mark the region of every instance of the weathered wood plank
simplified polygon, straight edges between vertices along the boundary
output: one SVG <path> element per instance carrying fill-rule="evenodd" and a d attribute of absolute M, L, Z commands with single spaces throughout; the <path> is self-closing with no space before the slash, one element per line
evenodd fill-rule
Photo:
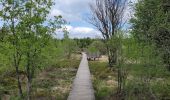
<path fill-rule="evenodd" d="M 74 80 L 72 87 L 72 89 L 67 100 L 95 100 L 94 91 L 92 86 L 91 77 L 90 73 L 87 59 L 87 55 L 84 53 L 82 53 L 82 58 L 81 62 L 79 66 L 79 68 L 77 72 L 76 77 Z"/>

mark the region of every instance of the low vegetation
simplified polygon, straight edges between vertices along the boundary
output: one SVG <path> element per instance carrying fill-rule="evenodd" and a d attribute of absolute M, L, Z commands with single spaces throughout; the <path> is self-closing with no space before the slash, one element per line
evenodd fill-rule
<path fill-rule="evenodd" d="M 93 85 L 95 93 L 95 96 L 96 100 L 110 100 L 108 99 L 112 97 L 110 96 L 114 93 L 112 92 L 115 91 L 117 87 L 117 82 L 115 76 L 116 76 L 115 74 L 117 73 L 113 73 L 108 67 L 108 62 L 104 61 L 106 62 L 101 62 L 100 60 L 98 61 L 89 61 L 89 67 L 91 72 Z"/>
<path fill-rule="evenodd" d="M 0 5 L 0 80 L 0 100 L 55 100 L 65 100 L 67 97 L 70 90 L 71 84 L 76 74 L 77 69 L 81 59 L 80 55 L 82 51 L 87 51 L 87 54 L 93 54 L 92 58 L 96 61 L 89 61 L 90 70 L 92 75 L 92 80 L 95 92 L 96 99 L 99 100 L 170 100 L 170 4 L 169 0 L 140 0 L 135 4 L 132 5 L 134 15 L 129 21 L 130 23 L 123 26 L 125 20 L 124 17 L 128 0 L 95 0 L 95 2 L 90 5 L 91 10 L 90 23 L 96 27 L 102 34 L 103 38 L 99 39 L 83 38 L 85 39 L 73 39 L 69 38 L 69 33 L 66 27 L 67 22 L 61 15 L 48 17 L 54 2 L 53 0 L 1 0 Z M 62 31 L 64 35 L 62 39 L 56 38 L 56 34 L 61 33 Z M 131 23 L 130 29 L 126 28 Z M 125 31 L 124 28 L 128 29 L 130 31 Z"/>
<path fill-rule="evenodd" d="M 162 100 L 168 100 L 170 97 L 170 83 L 169 85 L 170 79 L 170 74 L 166 69 L 165 67 L 164 69 L 157 67 L 159 68 L 148 68 L 143 65 L 139 64 L 127 64 L 126 67 L 128 71 L 128 73 L 126 81 L 126 85 L 124 90 L 125 94 L 125 98 L 127 98 L 129 100 L 133 99 L 142 100 L 151 100 L 155 99 Z"/>
<path fill-rule="evenodd" d="M 67 99 L 67 97 L 70 91 L 73 80 L 75 77 L 80 61 L 79 57 L 78 59 L 74 59 L 68 60 L 70 59 L 57 61 L 55 62 L 57 63 L 51 66 L 50 66 L 38 71 L 33 79 L 33 83 L 31 96 L 32 100 L 57 100 L 63 100 Z M 0 96 L 2 100 L 10 99 L 14 100 L 18 100 L 19 99 L 17 95 L 17 83 L 16 76 L 15 72 L 10 70 L 9 72 L 1 73 L 1 75 Z M 25 91 L 26 79 L 25 72 L 20 72 L 20 76 L 21 78 L 23 91 Z"/>
<path fill-rule="evenodd" d="M 122 91 L 121 97 L 117 94 L 118 80 L 117 75 L 117 71 L 113 70 L 110 70 L 108 67 L 108 63 L 109 62 L 100 60 L 100 59 L 104 59 L 100 57 L 99 61 L 89 61 L 90 70 L 91 70 L 93 86 L 95 91 L 96 100 L 117 100 L 126 98 L 128 100 L 151 100 L 155 98 L 159 99 L 160 100 L 168 100 L 170 97 L 170 84 L 169 86 L 170 78 L 170 74 L 166 69 L 166 68 L 163 69 L 159 67 L 158 68 L 154 68 L 155 70 L 154 72 L 152 68 L 149 69 L 143 65 L 141 64 L 129 63 L 123 66 L 124 69 L 126 69 L 126 78 L 124 82 L 124 87 Z"/>

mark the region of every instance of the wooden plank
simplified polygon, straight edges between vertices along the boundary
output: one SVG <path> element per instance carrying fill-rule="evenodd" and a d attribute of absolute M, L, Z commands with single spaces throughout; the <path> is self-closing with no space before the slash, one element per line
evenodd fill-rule
<path fill-rule="evenodd" d="M 79 68 L 77 72 L 76 77 L 74 80 L 72 87 L 72 89 L 67 100 L 95 100 L 94 91 L 92 86 L 91 77 L 90 73 L 87 59 L 87 55 L 84 53 L 82 53 L 82 57 L 83 55 L 81 62 L 79 66 Z"/>

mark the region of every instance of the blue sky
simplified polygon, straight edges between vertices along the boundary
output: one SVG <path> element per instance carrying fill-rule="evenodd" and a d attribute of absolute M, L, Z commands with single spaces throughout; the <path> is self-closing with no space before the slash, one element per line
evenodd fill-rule
<path fill-rule="evenodd" d="M 70 34 L 69 34 L 71 38 L 78 38 L 89 37 L 93 38 L 98 37 L 102 37 L 101 33 L 94 27 L 90 24 L 87 21 L 88 17 L 90 14 L 89 3 L 91 3 L 95 0 L 55 0 L 55 7 L 54 5 L 51 11 L 50 16 L 58 15 L 62 15 L 64 19 L 65 19 L 71 24 L 66 25 L 67 28 Z M 130 7 L 127 7 L 125 14 L 124 20 L 128 21 L 133 14 L 132 13 Z M 58 33 L 58 37 L 62 38 L 62 33 Z M 138 0 L 130 0 L 128 0 L 134 3 Z M 125 29 L 128 28 L 129 24 L 126 24 L 125 27 Z"/>
<path fill-rule="evenodd" d="M 49 17 L 55 16 L 58 15 L 62 15 L 63 17 L 69 24 L 66 25 L 67 28 L 70 34 L 68 35 L 72 38 L 80 38 L 89 37 L 93 38 L 98 37 L 102 37 L 101 33 L 94 27 L 90 24 L 87 21 L 88 17 L 90 14 L 89 3 L 91 3 L 96 0 L 53 0 L 55 1 L 55 5 L 52 8 L 50 12 Z M 128 21 L 133 14 L 130 11 L 130 7 L 127 7 L 125 14 L 125 16 L 124 20 Z M 64 35 L 60 32 L 58 32 L 57 35 L 57 37 L 62 38 L 63 36 Z M 129 1 L 135 2 L 138 0 L 130 0 Z M 1 23 L 0 23 L 1 26 L 3 24 Z M 125 25 L 128 26 L 129 26 L 129 24 Z M 125 29 L 127 28 L 126 26 Z"/>
<path fill-rule="evenodd" d="M 64 16 L 62 17 L 70 24 L 66 25 L 66 26 L 70 34 L 68 35 L 72 38 L 73 38 L 77 37 L 75 38 L 91 37 L 93 38 L 97 36 L 101 36 L 100 32 L 97 31 L 92 25 L 87 22 L 87 18 L 89 15 L 90 14 L 89 3 L 90 3 L 94 0 L 55 0 L 55 5 L 52 9 L 50 15 L 51 16 L 60 15 Z M 60 39 L 63 35 L 62 33 L 58 33 L 58 37 L 60 37 Z"/>

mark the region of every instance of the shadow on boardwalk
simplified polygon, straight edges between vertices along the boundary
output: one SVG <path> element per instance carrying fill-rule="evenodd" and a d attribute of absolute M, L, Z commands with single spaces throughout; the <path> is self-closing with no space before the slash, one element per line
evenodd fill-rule
<path fill-rule="evenodd" d="M 74 80 L 72 87 L 72 89 L 67 100 L 95 100 L 94 91 L 92 86 L 91 77 L 90 73 L 87 59 L 87 55 L 84 53 L 82 53 L 82 58 L 81 62 L 79 66 L 79 68 L 77 72 L 76 78 Z"/>

